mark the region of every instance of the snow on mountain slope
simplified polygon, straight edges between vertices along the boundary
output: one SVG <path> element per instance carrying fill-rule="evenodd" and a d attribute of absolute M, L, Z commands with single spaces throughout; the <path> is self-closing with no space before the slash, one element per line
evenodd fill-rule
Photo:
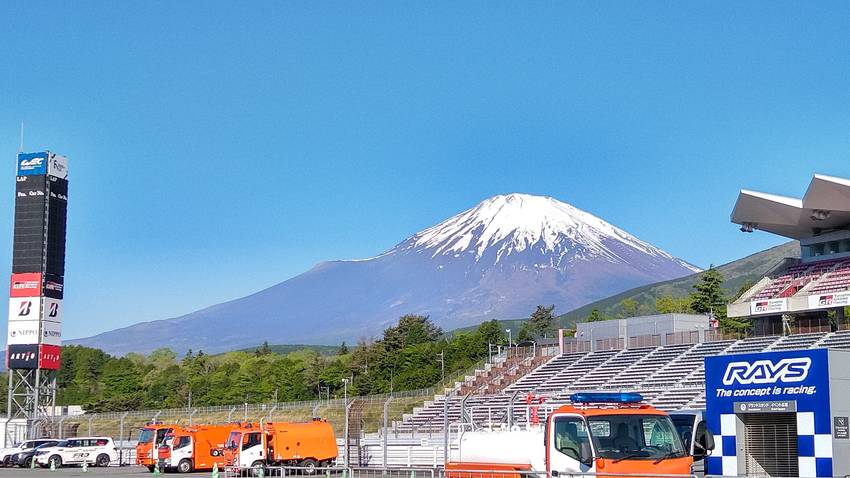
<path fill-rule="evenodd" d="M 300 275 L 249 296 L 217 305 L 177 318 L 144 323 L 71 342 L 98 347 L 112 353 L 147 352 L 166 345 L 179 352 L 189 349 L 216 352 L 257 345 L 264 342 L 332 344 L 374 336 L 406 313 L 426 314 L 446 330 L 476 324 L 484 320 L 526 317 L 539 304 L 554 304 L 561 313 L 634 287 L 691 274 L 700 270 L 592 215 L 553 198 L 518 194 L 493 196 L 474 207 L 411 236 L 383 254 L 368 259 L 325 262 Z"/>
<path fill-rule="evenodd" d="M 546 253 L 551 253 L 559 263 L 573 253 L 573 258 L 589 260 L 598 257 L 613 262 L 626 262 L 615 251 L 605 245 L 605 240 L 615 240 L 646 254 L 679 262 L 682 266 L 694 272 L 701 271 L 696 267 L 675 259 L 669 254 L 586 212 L 552 198 L 515 193 L 508 195 L 499 195 L 486 200 L 478 205 L 416 235 L 390 252 L 414 249 L 433 251 L 433 256 L 475 253 L 475 260 L 480 260 L 488 249 L 498 246 L 495 263 L 499 262 L 503 257 L 518 253 L 537 245 Z M 580 256 L 568 246 L 576 243 L 585 245 Z"/>

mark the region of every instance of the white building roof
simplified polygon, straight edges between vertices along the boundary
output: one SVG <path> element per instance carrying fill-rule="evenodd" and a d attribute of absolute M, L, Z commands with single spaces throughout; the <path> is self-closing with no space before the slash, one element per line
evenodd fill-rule
<path fill-rule="evenodd" d="M 731 222 L 742 225 L 750 225 L 755 229 L 762 230 L 793 239 L 804 239 L 826 231 L 846 228 L 850 223 L 850 180 L 816 173 L 812 179 L 804 196 L 800 199 L 741 189 L 731 216 Z"/>

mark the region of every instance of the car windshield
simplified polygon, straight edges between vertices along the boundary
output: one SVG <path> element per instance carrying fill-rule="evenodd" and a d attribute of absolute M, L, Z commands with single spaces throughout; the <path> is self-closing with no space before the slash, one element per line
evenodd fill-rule
<path fill-rule="evenodd" d="M 682 443 L 668 415 L 636 414 L 621 414 L 589 417 L 588 421 L 592 439 L 598 454 L 601 458 L 653 460 L 686 456 Z"/>
<path fill-rule="evenodd" d="M 154 429 L 145 428 L 141 430 L 138 441 L 139 444 L 151 443 L 154 437 L 155 433 Z"/>

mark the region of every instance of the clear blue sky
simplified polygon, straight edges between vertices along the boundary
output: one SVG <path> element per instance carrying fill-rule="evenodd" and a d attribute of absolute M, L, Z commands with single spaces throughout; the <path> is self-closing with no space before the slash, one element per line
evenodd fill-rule
<path fill-rule="evenodd" d="M 77 337 L 141 321 L 175 316 L 272 285 L 327 259 L 367 257 L 491 195 L 516 191 L 549 195 L 583 208 L 680 257 L 701 266 L 726 262 L 782 241 L 763 233 L 743 235 L 728 220 L 738 189 L 744 187 L 800 196 L 813 172 L 850 176 L 850 3 L 828 2 L 610 2 L 35 2 L 0 2 L 0 155 L 7 158 L 8 179 L 0 181 L 0 250 L 8 251 L 0 272 L 10 270 L 14 156 L 18 147 L 18 124 L 26 121 L 26 150 L 50 149 L 69 156 L 71 169 L 68 245 L 66 338 Z"/>

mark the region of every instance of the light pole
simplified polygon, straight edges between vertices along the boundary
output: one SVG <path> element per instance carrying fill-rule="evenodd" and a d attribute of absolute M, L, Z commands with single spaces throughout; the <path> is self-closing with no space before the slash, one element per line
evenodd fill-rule
<path fill-rule="evenodd" d="M 441 364 L 441 381 L 444 382 L 445 380 L 445 369 L 444 352 L 441 352 L 436 355 L 439 357 Z"/>
<path fill-rule="evenodd" d="M 508 333 L 509 337 L 509 346 L 508 344 L 509 351 L 509 353 L 512 346 L 512 330 L 510 329 L 505 329 L 506 333 Z"/>

